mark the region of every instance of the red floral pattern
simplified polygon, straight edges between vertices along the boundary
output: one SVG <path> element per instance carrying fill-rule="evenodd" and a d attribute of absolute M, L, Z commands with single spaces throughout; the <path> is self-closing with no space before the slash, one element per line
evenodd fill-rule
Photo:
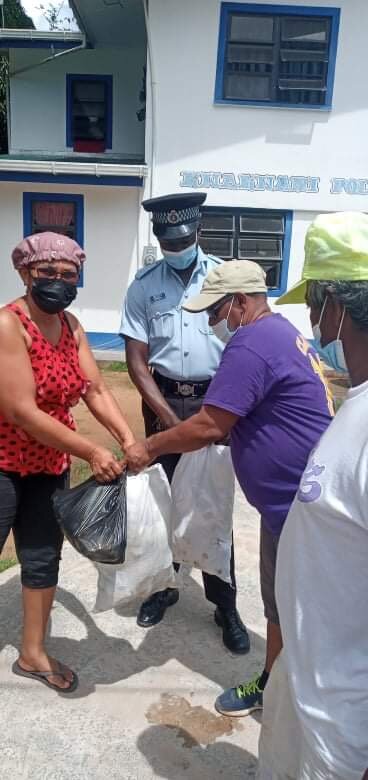
<path fill-rule="evenodd" d="M 56 346 L 52 345 L 43 335 L 35 324 L 17 304 L 10 304 L 6 307 L 16 314 L 32 340 L 32 344 L 29 354 L 37 389 L 36 402 L 39 408 L 71 429 L 75 431 L 75 424 L 69 409 L 78 403 L 81 397 L 87 392 L 89 384 L 80 371 L 77 345 L 69 327 L 64 312 L 60 315 L 62 330 L 60 340 Z M 10 424 L 0 414 L 0 470 L 16 472 L 23 476 L 37 473 L 60 474 L 70 467 L 70 456 L 36 441 L 21 429 Z"/>

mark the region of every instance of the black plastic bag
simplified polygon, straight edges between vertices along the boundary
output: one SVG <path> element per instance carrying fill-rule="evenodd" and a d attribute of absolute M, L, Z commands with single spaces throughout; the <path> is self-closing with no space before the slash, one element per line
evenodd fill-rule
<path fill-rule="evenodd" d="M 124 471 L 121 476 L 112 482 L 104 484 L 98 482 L 92 477 L 72 489 L 55 491 L 53 502 L 56 518 L 64 534 L 71 544 L 79 553 L 93 561 L 110 564 L 119 564 L 124 563 L 127 538 L 126 471 Z"/>

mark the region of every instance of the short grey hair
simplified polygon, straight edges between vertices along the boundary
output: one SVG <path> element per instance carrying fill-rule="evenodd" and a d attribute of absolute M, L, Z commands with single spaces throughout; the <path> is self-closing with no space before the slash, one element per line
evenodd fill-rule
<path fill-rule="evenodd" d="M 334 280 L 332 281 L 309 281 L 307 285 L 306 302 L 309 307 L 321 309 L 328 293 L 346 309 L 356 327 L 361 330 L 368 330 L 368 281 L 350 281 Z"/>

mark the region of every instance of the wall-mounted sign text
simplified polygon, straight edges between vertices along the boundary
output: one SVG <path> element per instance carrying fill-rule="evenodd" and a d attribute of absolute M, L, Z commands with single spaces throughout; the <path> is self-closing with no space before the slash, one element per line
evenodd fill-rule
<path fill-rule="evenodd" d="M 283 174 L 234 173 L 230 172 L 199 171 L 181 171 L 180 187 L 194 189 L 198 188 L 228 190 L 240 190 L 254 192 L 285 192 L 315 194 L 319 194 L 321 181 L 320 177 L 300 176 L 291 176 Z M 343 194 L 350 195 L 368 195 L 368 179 L 342 178 L 330 178 L 330 194 L 337 195 Z"/>

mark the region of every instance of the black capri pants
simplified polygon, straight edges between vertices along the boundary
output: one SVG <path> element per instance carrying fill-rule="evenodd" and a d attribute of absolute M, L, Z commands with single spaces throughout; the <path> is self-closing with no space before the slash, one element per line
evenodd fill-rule
<path fill-rule="evenodd" d="M 65 472 L 61 475 L 35 474 L 22 477 L 17 473 L 0 471 L 0 554 L 11 530 L 13 532 L 17 556 L 21 566 L 21 584 L 32 589 L 39 589 L 55 587 L 57 583 L 63 536 L 54 514 L 52 503 L 52 497 L 56 489 L 68 487 L 69 481 L 69 471 Z"/>

